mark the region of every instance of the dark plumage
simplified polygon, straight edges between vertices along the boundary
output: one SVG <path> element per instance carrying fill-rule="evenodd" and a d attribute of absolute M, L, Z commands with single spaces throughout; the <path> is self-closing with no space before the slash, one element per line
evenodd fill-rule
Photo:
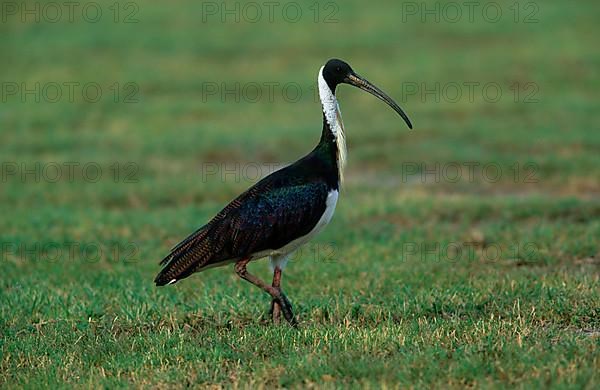
<path fill-rule="evenodd" d="M 263 179 L 236 198 L 207 223 L 176 246 L 171 251 L 160 263 L 164 267 L 154 280 L 158 286 L 174 283 L 204 269 L 233 262 L 236 273 L 242 278 L 260 287 L 272 296 L 273 320 L 278 323 L 280 310 L 288 322 L 295 324 L 291 306 L 280 287 L 281 272 L 287 256 L 308 240 L 329 222 L 333 214 L 338 196 L 345 153 L 344 131 L 335 94 L 336 86 L 341 83 L 351 84 L 372 94 L 390 105 L 411 125 L 404 113 L 387 95 L 354 72 L 350 66 L 343 61 L 334 59 L 329 61 L 320 71 L 318 80 L 319 92 L 323 109 L 323 127 L 320 142 L 311 153 L 291 165 L 273 173 Z M 268 285 L 247 271 L 246 266 L 249 261 L 270 255 L 274 270 L 273 285 Z"/>
<path fill-rule="evenodd" d="M 171 253 L 161 261 L 161 265 L 167 264 L 155 279 L 155 283 L 160 286 L 167 284 L 174 280 L 178 281 L 206 267 L 230 260 L 234 260 L 270 249 L 278 249 L 290 242 L 309 233 L 325 211 L 327 194 L 333 189 L 338 189 L 338 176 L 336 166 L 336 154 L 327 139 L 328 130 L 324 129 L 323 139 L 311 153 L 295 163 L 279 170 L 261 180 L 231 202 L 210 221 L 172 249 Z"/>

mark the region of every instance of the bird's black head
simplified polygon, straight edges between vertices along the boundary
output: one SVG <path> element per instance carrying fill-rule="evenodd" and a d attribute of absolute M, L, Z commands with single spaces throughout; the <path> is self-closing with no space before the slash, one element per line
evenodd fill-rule
<path fill-rule="evenodd" d="M 332 92 L 335 93 L 337 85 L 344 83 L 352 85 L 361 89 L 375 96 L 386 103 L 396 111 L 405 121 L 408 127 L 412 129 L 412 125 L 408 117 L 398 105 L 387 95 L 380 89 L 364 78 L 355 73 L 349 64 L 339 59 L 331 59 L 324 65 L 322 73 L 324 79 Z"/>
<path fill-rule="evenodd" d="M 323 69 L 323 77 L 332 91 L 335 92 L 336 86 L 344 82 L 349 76 L 354 74 L 354 72 L 350 66 L 350 65 L 343 61 L 338 59 L 330 59 L 325 65 Z"/>

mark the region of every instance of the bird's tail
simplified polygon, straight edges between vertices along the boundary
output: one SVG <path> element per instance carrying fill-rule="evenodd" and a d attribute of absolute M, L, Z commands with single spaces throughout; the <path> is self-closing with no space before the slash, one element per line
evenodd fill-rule
<path fill-rule="evenodd" d="M 169 254 L 160 263 L 160 265 L 165 265 L 154 281 L 157 286 L 161 286 L 174 283 L 189 276 L 210 261 L 213 253 L 212 246 L 208 234 L 208 228 L 205 226 L 193 233 L 183 241 L 173 248 Z"/>

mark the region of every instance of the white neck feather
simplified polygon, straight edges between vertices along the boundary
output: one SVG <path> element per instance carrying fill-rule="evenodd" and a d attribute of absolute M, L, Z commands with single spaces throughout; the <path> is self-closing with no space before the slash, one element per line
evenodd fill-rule
<path fill-rule="evenodd" d="M 339 109 L 336 97 L 328 85 L 323 76 L 323 72 L 324 66 L 319 70 L 318 81 L 319 95 L 325 117 L 335 137 L 335 125 L 337 121 L 337 113 Z"/>
<path fill-rule="evenodd" d="M 319 95 L 326 120 L 331 130 L 336 141 L 337 149 L 338 166 L 340 181 L 343 181 L 343 170 L 346 164 L 346 149 L 345 134 L 340 109 L 335 95 L 331 90 L 323 76 L 323 67 L 321 67 L 318 77 L 318 81 Z"/>

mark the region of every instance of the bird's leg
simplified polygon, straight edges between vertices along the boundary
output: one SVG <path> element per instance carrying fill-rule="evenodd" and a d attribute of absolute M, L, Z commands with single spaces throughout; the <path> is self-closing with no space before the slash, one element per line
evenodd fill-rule
<path fill-rule="evenodd" d="M 273 299 L 271 305 L 271 310 L 273 322 L 275 324 L 280 324 L 281 307 L 279 303 L 276 299 Z M 274 269 L 272 286 L 280 291 L 281 291 L 280 286 L 281 277 L 282 271 L 279 266 L 275 266 Z"/>
<path fill-rule="evenodd" d="M 247 270 L 247 265 L 250 261 L 250 257 L 239 261 L 234 265 L 235 271 L 239 277 L 255 285 L 272 296 L 279 304 L 285 318 L 292 326 L 296 326 L 297 323 L 294 317 L 291 304 L 280 288 L 276 288 L 267 284 L 257 277 L 251 274 Z"/>

